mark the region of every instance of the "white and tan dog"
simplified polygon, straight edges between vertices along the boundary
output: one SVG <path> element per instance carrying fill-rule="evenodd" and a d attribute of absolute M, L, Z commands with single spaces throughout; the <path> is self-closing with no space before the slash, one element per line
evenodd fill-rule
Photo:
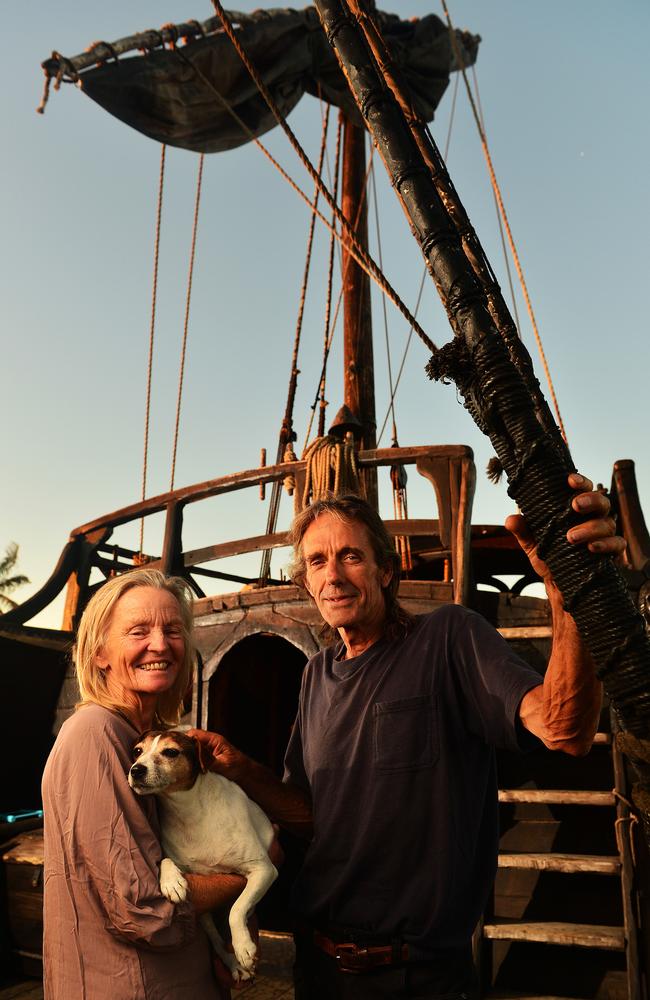
<path fill-rule="evenodd" d="M 247 878 L 246 886 L 231 908 L 229 918 L 234 956 L 228 951 L 209 913 L 202 915 L 200 920 L 214 948 L 237 981 L 252 978 L 258 952 L 248 930 L 247 922 L 255 906 L 277 877 L 277 871 L 267 854 L 274 837 L 273 827 L 261 809 L 249 799 L 239 786 L 220 775 L 207 771 L 201 759 L 199 743 L 180 732 L 172 730 L 164 732 L 153 731 L 145 734 L 134 748 L 135 762 L 129 771 L 128 782 L 138 795 L 155 794 L 159 799 L 162 843 L 165 854 L 160 867 L 160 890 L 172 903 L 186 899 L 188 884 L 182 873 L 239 873 Z"/>

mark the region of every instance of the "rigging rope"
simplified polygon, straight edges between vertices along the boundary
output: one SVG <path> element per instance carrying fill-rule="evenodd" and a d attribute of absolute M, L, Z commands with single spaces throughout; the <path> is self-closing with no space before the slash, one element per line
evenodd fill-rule
<path fill-rule="evenodd" d="M 337 322 L 344 291 L 350 259 L 348 256 L 342 269 L 342 280 L 334 315 L 329 331 L 329 338 L 326 344 L 318 389 L 312 406 L 303 449 L 303 455 L 308 445 L 316 407 L 319 399 L 321 382 L 326 376 L 326 372 L 330 350 Z M 372 166 L 375 146 L 371 146 L 369 160 L 364 181 L 362 194 L 358 204 L 354 224 L 355 232 L 358 226 L 361 213 L 365 204 L 368 180 Z M 338 239 L 334 225 L 330 231 Z"/>
<path fill-rule="evenodd" d="M 393 446 L 397 446 L 397 432 L 394 405 L 394 396 L 388 326 L 388 321 L 385 298 L 386 297 L 382 296 L 382 302 L 385 342 L 387 358 L 387 365 L 389 382 L 390 400 L 389 407 L 392 414 L 393 436 Z M 379 261 L 380 266 L 383 270 L 383 258 L 381 242 L 377 195 L 374 168 L 371 175 L 376 230 Z"/>
<path fill-rule="evenodd" d="M 393 413 L 393 423 L 395 423 L 394 416 L 394 400 L 399 385 L 412 339 L 413 329 L 411 326 L 407 339 L 395 384 L 391 389 L 390 401 L 377 440 L 377 447 L 379 445 L 391 412 Z M 459 82 L 458 74 L 455 75 L 454 89 L 446 140 L 443 157 L 445 162 L 448 158 L 457 104 L 457 98 Z M 428 270 L 425 264 L 423 271 L 415 307 L 414 315 L 417 316 L 419 309 Z M 379 231 L 378 219 L 377 221 L 377 230 Z M 374 171 L 373 173 L 373 186 L 374 184 Z"/>
<path fill-rule="evenodd" d="M 499 230 L 504 260 L 510 292 L 515 322 L 520 339 L 521 339 L 521 324 L 519 318 L 517 305 L 509 258 L 506 247 L 506 240 L 501 216 L 496 195 L 492 190 Z M 471 66 L 477 102 L 477 105 L 483 130 L 485 131 L 485 122 L 480 97 L 477 74 L 474 66 Z"/>
<path fill-rule="evenodd" d="M 318 432 L 321 437 L 325 434 L 325 415 L 327 404 L 325 397 L 326 389 L 327 361 L 329 353 L 330 335 L 330 323 L 332 299 L 333 275 L 335 251 L 337 243 L 333 232 L 330 237 L 328 267 L 328 275 L 326 295 L 326 305 L 324 325 L 323 360 L 323 369 L 320 384 L 319 427 Z M 343 118 L 339 114 L 335 152 L 335 170 L 333 190 L 334 199 L 338 204 L 338 192 L 340 168 L 341 143 L 343 131 Z M 335 227 L 335 218 L 333 214 L 332 220 Z M 345 261 L 348 266 L 349 258 Z M 343 285 L 340 290 L 342 295 Z"/>
<path fill-rule="evenodd" d="M 293 410 L 299 370 L 297 366 L 307 288 L 312 254 L 316 215 L 320 191 L 319 186 L 315 185 L 312 213 L 308 232 L 307 249 L 301 289 L 292 356 L 290 376 L 285 411 L 278 443 L 276 463 L 283 462 L 286 449 L 296 437 L 293 431 Z M 273 482 L 269 508 L 266 533 L 270 534 L 275 531 L 282 492 L 282 481 Z M 319 174 L 322 170 L 328 133 L 330 106 L 328 105 L 323 121 L 318 167 Z M 268 548 L 263 551 L 259 577 L 260 583 L 263 586 L 270 573 L 272 549 Z"/>
<path fill-rule="evenodd" d="M 164 183 L 166 151 L 164 143 L 161 148 L 161 153 L 155 230 L 151 312 L 145 410 L 143 464 L 141 499 L 144 503 L 146 495 L 148 464 L 148 454 L 151 394 L 156 313 L 160 238 Z M 139 556 L 142 556 L 144 547 L 144 516 L 140 523 Z"/>
<path fill-rule="evenodd" d="M 199 160 L 191 245 L 183 332 L 180 361 L 176 413 L 173 441 L 170 482 L 170 492 L 174 487 L 175 471 L 180 420 L 186 351 L 194 265 L 201 193 L 204 158 L 204 154 L 201 154 Z"/>
<path fill-rule="evenodd" d="M 236 35 L 227 13 L 222 6 L 219 0 L 212 0 L 213 7 L 221 19 L 225 32 L 275 118 L 285 133 L 303 165 L 312 178 L 319 186 L 321 194 L 335 214 L 338 221 L 345 233 L 345 238 L 337 233 L 337 237 L 362 268 L 386 293 L 399 311 L 412 323 L 418 335 L 432 353 L 436 350 L 435 346 L 383 274 L 376 263 L 360 244 L 353 230 L 300 144 L 297 138 L 282 115 L 270 92 L 260 77 Z M 206 77 L 196 67 L 196 71 L 218 97 L 222 104 L 242 125 L 247 133 L 253 138 L 252 133 L 244 124 Z M 304 199 L 308 200 L 306 196 L 279 165 L 277 161 L 273 161 L 285 178 Z M 318 216 L 331 231 L 333 228 L 319 211 Z"/>
<path fill-rule="evenodd" d="M 567 439 L 557 400 L 541 340 L 523 272 L 508 220 L 499 185 L 495 173 L 485 131 L 482 126 L 469 83 L 461 54 L 458 48 L 455 33 L 446 1 L 441 0 L 442 6 L 450 31 L 450 36 L 456 59 L 462 73 L 472 111 L 478 131 L 492 186 L 508 239 L 509 244 L 519 279 L 535 339 L 546 376 L 554 408 L 562 436 L 566 443 Z"/>

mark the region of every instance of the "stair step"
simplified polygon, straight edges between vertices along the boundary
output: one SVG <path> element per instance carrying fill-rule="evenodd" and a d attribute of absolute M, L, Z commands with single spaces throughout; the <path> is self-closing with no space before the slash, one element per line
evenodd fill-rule
<path fill-rule="evenodd" d="M 621 951 L 625 949 L 624 929 L 620 927 L 597 925 L 586 925 L 555 922 L 507 922 L 509 923 L 487 924 L 483 925 L 483 936 L 488 939 L 497 940 L 525 941 Z"/>
<path fill-rule="evenodd" d="M 546 870 L 568 873 L 585 872 L 591 872 L 603 874 L 618 874 L 620 870 L 620 859 L 616 856 L 589 855 L 558 853 L 500 853 L 499 858 L 499 868 L 508 868 Z"/>
<path fill-rule="evenodd" d="M 562 790 L 536 789 L 500 789 L 499 794 L 499 801 L 503 803 L 509 802 L 555 804 L 568 804 L 602 806 L 612 806 L 616 803 L 613 792 Z"/>
<path fill-rule="evenodd" d="M 512 640 L 517 639 L 522 640 L 527 639 L 548 638 L 552 637 L 552 628 L 547 624 L 542 626 L 518 626 L 502 627 L 497 630 L 503 638 Z"/>
<path fill-rule="evenodd" d="M 576 1000 L 576 998 L 572 998 L 561 996 L 554 996 L 534 994 L 529 993 L 497 991 L 489 991 L 483 995 L 485 1000 Z"/>
<path fill-rule="evenodd" d="M 611 745 L 612 741 L 612 737 L 611 733 L 607 732 L 598 732 L 594 735 L 593 744 L 600 744 Z"/>

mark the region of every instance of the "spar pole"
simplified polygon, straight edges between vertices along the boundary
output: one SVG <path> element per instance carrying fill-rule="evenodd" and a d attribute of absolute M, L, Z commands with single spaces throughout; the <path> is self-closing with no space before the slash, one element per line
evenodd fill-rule
<path fill-rule="evenodd" d="M 580 520 L 571 505 L 573 496 L 566 479 L 575 466 L 540 391 L 535 399 L 523 371 L 533 366 L 523 343 L 518 346 L 516 359 L 498 328 L 506 322 L 501 304 L 498 326 L 483 285 L 465 252 L 460 233 L 437 188 L 431 168 L 398 100 L 387 84 L 347 0 L 315 0 L 323 26 L 404 209 L 447 312 L 455 338 L 432 356 L 426 370 L 432 379 L 453 379 L 477 425 L 489 436 L 509 483 L 508 493 L 518 504 L 536 541 L 539 555 L 549 566 L 562 595 L 565 609 L 571 613 L 590 652 L 624 734 L 622 745 L 637 775 L 631 796 L 642 817 L 650 846 L 650 643 L 642 619 L 612 558 L 569 545 L 566 531 Z"/>

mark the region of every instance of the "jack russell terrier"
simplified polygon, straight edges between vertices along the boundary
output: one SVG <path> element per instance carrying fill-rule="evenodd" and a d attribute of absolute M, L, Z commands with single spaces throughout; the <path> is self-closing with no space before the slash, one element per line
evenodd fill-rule
<path fill-rule="evenodd" d="M 274 831 L 270 821 L 257 804 L 251 801 L 239 786 L 222 776 L 207 770 L 202 759 L 198 742 L 177 731 L 147 732 L 134 747 L 135 762 L 129 771 L 128 782 L 138 795 L 156 794 L 160 805 L 161 841 L 165 854 L 160 867 L 160 890 L 169 900 L 176 903 L 186 899 L 188 886 L 182 871 L 199 874 L 236 873 L 246 876 L 247 885 L 231 907 L 229 919 L 234 955 L 227 951 L 210 913 L 202 914 L 200 921 L 215 950 L 237 982 L 253 977 L 257 956 L 257 949 L 248 931 L 247 922 L 255 906 L 277 877 L 277 871 L 267 854 L 274 837 Z"/>

